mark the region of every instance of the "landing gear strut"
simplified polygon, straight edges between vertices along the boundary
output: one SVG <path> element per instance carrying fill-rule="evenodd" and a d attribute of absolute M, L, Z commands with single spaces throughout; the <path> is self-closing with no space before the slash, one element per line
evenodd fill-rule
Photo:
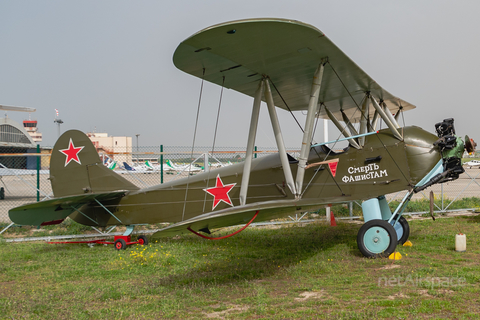
<path fill-rule="evenodd" d="M 409 195 L 403 200 L 393 215 L 391 211 L 385 196 L 381 196 L 377 198 L 370 199 L 362 203 L 362 207 L 365 223 L 360 229 L 357 236 L 357 246 L 364 256 L 371 258 L 383 257 L 388 256 L 395 251 L 397 244 L 404 244 L 408 239 L 410 231 L 409 225 L 407 221 L 401 214 L 412 195 Z"/>
<path fill-rule="evenodd" d="M 402 245 L 407 241 L 410 233 L 410 228 L 407 220 L 406 220 L 402 215 L 394 226 L 395 231 L 396 231 L 398 242 L 397 244 Z M 392 224 L 396 221 L 393 219 Z"/>

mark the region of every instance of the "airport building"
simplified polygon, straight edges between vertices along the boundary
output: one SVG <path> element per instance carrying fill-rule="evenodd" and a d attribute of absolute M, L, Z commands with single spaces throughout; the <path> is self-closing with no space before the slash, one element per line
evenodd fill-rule
<path fill-rule="evenodd" d="M 40 143 L 42 140 L 42 133 L 38 132 L 37 124 L 37 120 L 24 120 L 23 123 L 24 128 L 32 138 L 32 140 L 36 143 Z"/>
<path fill-rule="evenodd" d="M 102 157 L 107 156 L 113 160 L 118 161 L 125 161 L 131 164 L 132 158 L 132 138 L 124 136 L 110 136 L 106 133 L 101 133 L 91 132 L 86 134 L 90 139 L 96 148 L 98 153 Z"/>
<path fill-rule="evenodd" d="M 14 153 L 18 154 L 25 153 L 36 153 L 37 144 L 23 126 L 17 122 L 6 117 L 0 119 L 0 153 L 5 154 Z M 8 168 L 23 169 L 36 169 L 36 157 L 20 156 L 14 156 L 0 155 L 0 164 Z"/>

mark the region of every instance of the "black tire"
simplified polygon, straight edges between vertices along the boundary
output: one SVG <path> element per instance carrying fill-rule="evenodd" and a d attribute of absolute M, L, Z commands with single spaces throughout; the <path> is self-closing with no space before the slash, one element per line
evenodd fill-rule
<path fill-rule="evenodd" d="M 367 222 L 361 227 L 357 235 L 357 244 L 360 251 L 365 257 L 372 258 L 387 257 L 395 251 L 397 244 L 397 234 L 393 226 L 386 221 L 378 219 L 374 219 Z"/>
<path fill-rule="evenodd" d="M 396 230 L 397 234 L 398 242 L 397 244 L 403 245 L 408 239 L 409 238 L 410 230 L 408 222 L 403 216 L 401 216 L 397 224 L 394 228 Z M 401 231 L 398 229 L 401 228 Z"/>
<path fill-rule="evenodd" d="M 125 250 L 127 246 L 126 242 L 124 242 L 126 241 L 122 239 L 118 239 L 114 242 L 114 246 L 116 250 Z"/>
<path fill-rule="evenodd" d="M 146 236 L 144 235 L 140 235 L 139 237 L 138 235 L 137 241 L 138 241 L 140 245 L 148 245 L 148 240 Z"/>

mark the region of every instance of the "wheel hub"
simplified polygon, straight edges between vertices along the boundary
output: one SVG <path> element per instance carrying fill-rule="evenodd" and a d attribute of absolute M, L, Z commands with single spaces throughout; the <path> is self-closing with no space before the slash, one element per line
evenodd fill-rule
<path fill-rule="evenodd" d="M 364 244 L 367 250 L 371 252 L 376 254 L 384 252 L 388 247 L 390 243 L 390 238 L 387 231 L 382 228 L 377 226 L 373 226 L 366 231 L 364 237 Z"/>

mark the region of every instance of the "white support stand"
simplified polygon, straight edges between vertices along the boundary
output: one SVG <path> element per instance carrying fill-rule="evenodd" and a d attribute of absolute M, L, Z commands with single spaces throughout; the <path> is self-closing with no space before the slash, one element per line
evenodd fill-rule
<path fill-rule="evenodd" d="M 286 151 L 282 134 L 275 107 L 271 90 L 268 79 L 264 79 L 265 85 L 265 97 L 275 137 L 283 170 L 285 177 L 286 183 L 292 193 L 296 194 L 295 190 L 295 186 L 289 162 Z"/>
<path fill-rule="evenodd" d="M 209 156 L 208 152 L 204 154 L 204 172 L 209 172 L 210 170 L 209 160 Z"/>
<path fill-rule="evenodd" d="M 328 142 L 329 138 L 328 131 L 328 120 L 324 119 L 324 142 Z M 330 222 L 331 218 L 331 210 L 330 206 L 327 206 L 326 209 L 326 217 L 327 223 Z"/>
<path fill-rule="evenodd" d="M 240 205 L 245 205 L 246 203 L 247 194 L 251 169 L 251 165 L 253 154 L 256 134 L 258 123 L 261 102 L 261 98 L 264 93 L 264 81 L 262 80 L 259 85 L 255 94 L 250 126 L 245 160 L 239 198 L 240 202 Z"/>
<path fill-rule="evenodd" d="M 296 178 L 296 196 L 300 197 L 302 191 L 305 169 L 308 157 L 310 151 L 313 132 L 314 122 L 316 117 L 316 113 L 318 105 L 319 95 L 321 86 L 321 82 L 323 77 L 324 66 L 322 62 L 317 69 L 314 75 L 312 85 L 307 114 L 305 125 L 304 133 L 302 141 L 301 151 L 300 151 L 298 167 Z"/>

